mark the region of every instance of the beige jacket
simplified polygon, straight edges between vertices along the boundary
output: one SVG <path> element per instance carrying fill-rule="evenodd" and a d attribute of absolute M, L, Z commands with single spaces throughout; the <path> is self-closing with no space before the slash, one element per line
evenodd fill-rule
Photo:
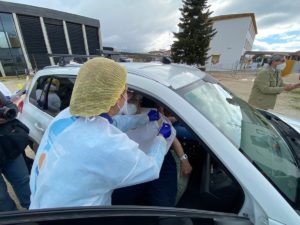
<path fill-rule="evenodd" d="M 277 72 L 270 67 L 264 69 L 259 72 L 254 82 L 248 103 L 255 107 L 263 109 L 273 109 L 275 105 L 277 97 L 277 95 L 284 91 L 284 84 L 280 73 Z"/>

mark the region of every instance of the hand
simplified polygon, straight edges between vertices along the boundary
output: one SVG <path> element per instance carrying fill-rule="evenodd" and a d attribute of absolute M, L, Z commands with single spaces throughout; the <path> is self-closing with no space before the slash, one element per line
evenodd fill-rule
<path fill-rule="evenodd" d="M 291 89 L 289 90 L 292 90 L 300 87 L 300 83 L 295 83 L 297 84 L 291 84 Z"/>
<path fill-rule="evenodd" d="M 159 131 L 159 135 L 160 134 L 165 138 L 171 137 L 170 136 L 172 132 L 171 129 L 171 126 L 167 123 L 163 123 Z"/>
<path fill-rule="evenodd" d="M 285 91 L 290 91 L 294 89 L 295 87 L 296 89 L 296 85 L 294 84 L 286 84 L 284 88 Z"/>
<path fill-rule="evenodd" d="M 172 124 L 176 122 L 178 120 L 173 116 L 172 116 L 168 117 L 168 118 Z"/>
<path fill-rule="evenodd" d="M 158 111 L 157 110 L 153 110 L 153 109 L 149 111 L 148 114 L 149 121 L 156 121 L 160 119 L 160 115 Z"/>
<path fill-rule="evenodd" d="M 7 120 L 3 118 L 0 118 L 0 124 L 3 124 L 7 122 Z"/>
<path fill-rule="evenodd" d="M 186 176 L 188 176 L 192 171 L 192 167 L 187 159 L 185 160 L 181 160 L 180 163 L 181 175 Z"/>

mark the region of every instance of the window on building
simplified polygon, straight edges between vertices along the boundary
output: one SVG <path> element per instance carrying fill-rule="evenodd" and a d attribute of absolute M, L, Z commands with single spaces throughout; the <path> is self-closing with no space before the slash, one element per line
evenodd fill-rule
<path fill-rule="evenodd" d="M 36 16 L 20 15 L 18 15 L 18 18 L 23 37 L 26 47 L 27 52 L 32 66 L 35 70 L 40 69 L 46 66 L 50 66 L 50 60 L 48 54 L 42 29 L 41 25 L 40 18 Z"/>
<path fill-rule="evenodd" d="M 254 26 L 252 22 L 250 22 L 249 29 L 250 34 L 253 40 L 255 37 L 255 31 Z"/>
<path fill-rule="evenodd" d="M 220 58 L 220 54 L 215 54 L 211 56 L 211 63 L 214 64 L 220 63 L 219 62 Z"/>
<path fill-rule="evenodd" d="M 12 15 L 8 13 L 0 13 L 0 50 L 1 48 L 0 55 L 0 59 L 5 75 L 15 75 L 24 74 L 24 73 L 26 66 L 25 60 L 23 56 L 19 39 L 16 30 Z"/>
<path fill-rule="evenodd" d="M 245 50 L 251 50 L 252 47 L 251 46 L 250 41 L 249 43 L 248 39 L 246 39 L 245 44 L 244 46 Z"/>

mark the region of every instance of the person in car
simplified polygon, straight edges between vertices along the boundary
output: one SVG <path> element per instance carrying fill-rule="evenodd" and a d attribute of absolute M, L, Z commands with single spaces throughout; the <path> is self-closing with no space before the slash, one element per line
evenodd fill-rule
<path fill-rule="evenodd" d="M 127 103 L 125 108 L 124 106 L 120 112 L 123 115 L 133 115 L 140 114 L 142 111 L 149 110 L 149 109 L 141 107 L 142 96 L 132 91 L 128 91 L 127 94 Z M 176 138 L 178 135 L 178 132 L 175 126 L 173 125 L 176 131 L 176 136 L 172 144 L 172 148 L 173 148 L 175 152 L 177 157 L 181 160 L 180 167 L 181 175 L 182 175 L 186 176 L 190 174 L 192 170 L 192 167 L 189 162 L 182 146 L 178 139 Z M 175 123 L 177 126 L 177 119 L 164 109 L 165 108 L 158 104 L 154 105 L 162 115 L 167 115 L 170 122 Z M 186 139 L 191 139 L 196 138 L 191 134 L 187 134 L 183 133 L 185 134 L 184 135 L 179 137 Z M 184 128 L 181 128 L 181 129 L 179 133 L 182 134 L 181 130 Z M 186 133 L 188 133 L 187 129 Z M 189 137 L 192 136 L 192 138 Z"/>
<path fill-rule="evenodd" d="M 44 105 L 46 100 L 45 96 L 47 92 L 47 89 L 50 89 L 48 90 L 47 99 L 47 109 L 48 111 L 53 113 L 57 113 L 60 111 L 61 103 L 60 97 L 57 94 L 58 89 L 59 91 L 59 87 L 60 83 L 58 79 L 52 79 L 50 84 L 48 83 L 47 82 L 44 88 L 44 90 L 38 89 L 37 88 L 36 95 L 36 99 L 37 99 L 39 104 L 42 105 Z"/>
<path fill-rule="evenodd" d="M 251 105 L 255 107 L 267 110 L 268 109 L 273 109 L 275 106 L 277 95 L 285 91 L 290 91 L 296 88 L 300 88 L 300 83 L 294 84 L 284 84 L 284 83 L 281 77 L 281 73 L 284 69 L 286 65 L 285 61 L 285 57 L 282 55 L 274 54 L 270 59 L 269 63 L 269 67 L 265 68 L 260 71 L 255 79 L 250 96 L 248 102 Z"/>
<path fill-rule="evenodd" d="M 175 153 L 173 155 L 170 150 L 165 157 L 160 173 L 160 175 L 158 179 L 145 183 L 115 190 L 112 196 L 112 203 L 115 205 L 146 205 L 159 206 L 174 207 L 176 203 L 176 198 L 177 194 L 182 195 L 184 190 L 181 190 L 182 182 L 181 176 L 187 176 L 192 172 L 192 167 L 189 162 L 186 154 L 185 154 L 182 146 L 176 137 L 175 137 L 172 144 L 172 150 L 173 148 Z M 142 113 L 151 109 L 147 108 L 141 108 L 141 96 L 134 92 L 127 92 L 128 102 L 126 106 L 122 111 L 122 114 L 131 115 Z M 137 136 L 138 142 L 135 138 L 142 148 L 148 140 L 144 135 L 151 135 L 150 127 L 146 126 L 144 127 L 140 127 L 134 130 L 133 133 L 138 134 L 142 134 Z M 165 111 L 163 107 L 157 104 L 154 107 L 163 115 L 165 115 Z M 177 184 L 180 180 L 180 193 L 177 193 L 178 189 Z M 134 137 L 130 131 L 127 133 L 130 138 Z M 177 161 L 178 163 L 178 173 L 177 170 Z"/>
<path fill-rule="evenodd" d="M 147 114 L 136 116 L 135 120 L 131 119 L 129 124 L 124 118 L 120 120 L 113 120 L 112 117 L 117 114 L 126 100 L 127 87 L 126 82 L 127 74 L 125 68 L 111 60 L 103 58 L 94 58 L 83 64 L 77 77 L 71 97 L 70 106 L 57 115 L 51 123 L 45 133 L 38 149 L 31 172 L 30 187 L 32 192 L 30 209 L 79 206 L 111 205 L 111 194 L 114 189 L 145 182 L 158 178 L 159 173 L 164 157 L 167 152 L 167 146 L 171 132 L 170 125 L 165 123 L 161 127 L 157 136 L 153 141 L 150 150 L 147 154 L 140 150 L 138 144 L 128 138 L 124 131 L 145 123 L 152 123 L 159 119 L 158 111 L 151 111 Z"/>

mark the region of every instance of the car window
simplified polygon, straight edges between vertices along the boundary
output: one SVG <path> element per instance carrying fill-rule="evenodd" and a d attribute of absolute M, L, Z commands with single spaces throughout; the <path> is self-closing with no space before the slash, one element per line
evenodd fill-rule
<path fill-rule="evenodd" d="M 69 106 L 69 104 L 75 80 L 75 78 L 69 77 L 52 77 L 54 76 L 49 77 L 40 77 L 37 81 L 32 90 L 30 94 L 29 101 L 36 106 L 45 112 L 53 116 L 57 115 L 59 112 Z"/>
<path fill-rule="evenodd" d="M 299 209 L 299 196 L 300 184 L 299 177 L 300 171 L 292 151 L 287 144 L 284 139 L 276 129 L 257 111 L 242 100 L 230 93 L 220 85 L 216 83 L 211 83 L 202 81 L 197 83 L 181 92 L 182 96 L 189 102 L 203 115 L 209 120 L 259 169 L 295 208 Z"/>

